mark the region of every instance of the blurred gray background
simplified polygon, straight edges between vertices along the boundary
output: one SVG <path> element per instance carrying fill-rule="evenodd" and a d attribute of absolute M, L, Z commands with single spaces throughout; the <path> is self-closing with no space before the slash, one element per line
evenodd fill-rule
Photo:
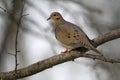
<path fill-rule="evenodd" d="M 100 35 L 110 31 L 113 30 L 120 28 L 120 0 L 23 0 L 25 1 L 24 12 L 23 14 L 30 14 L 28 15 L 23 17 L 22 22 L 20 28 L 18 42 L 18 48 L 20 51 L 18 54 L 18 61 L 19 65 L 18 68 L 22 68 L 39 61 L 43 60 L 52 56 L 56 55 L 65 50 L 57 41 L 54 36 L 54 34 L 53 25 L 51 21 L 46 20 L 49 16 L 51 12 L 57 11 L 61 13 L 65 20 L 69 21 L 81 27 L 89 37 L 91 40 L 99 35 Z M 34 75 L 26 78 L 20 79 L 18 80 L 72 80 L 120 80 L 120 65 L 115 63 L 113 64 L 95 60 L 95 61 L 91 59 L 85 58 L 78 58 L 73 62 L 71 61 L 63 63 L 41 72 Z M 8 14 L 1 9 L 0 10 L 0 72 L 2 72 L 14 70 L 15 63 L 14 58 L 15 57 L 7 53 L 11 53 L 14 54 L 15 52 L 15 48 L 14 50 L 15 45 L 16 25 L 12 19 L 12 17 L 8 17 Z M 104 44 L 98 47 L 97 49 L 101 52 L 107 57 L 112 58 L 120 58 L 120 39 L 116 39 L 116 40 L 111 41 Z M 21 0 L 0 0 L 0 6 L 7 10 L 9 12 L 14 12 L 19 13 L 20 9 L 17 6 Z M 15 16 L 20 15 L 18 14 L 16 15 L 12 15 Z"/>

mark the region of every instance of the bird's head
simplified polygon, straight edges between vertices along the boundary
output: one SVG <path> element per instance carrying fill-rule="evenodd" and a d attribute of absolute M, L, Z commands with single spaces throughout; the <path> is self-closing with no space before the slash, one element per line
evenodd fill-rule
<path fill-rule="evenodd" d="M 50 19 L 54 21 L 54 22 L 58 22 L 62 20 L 63 20 L 63 18 L 59 12 L 53 12 L 49 15 L 51 16 L 46 20 L 50 20 Z"/>

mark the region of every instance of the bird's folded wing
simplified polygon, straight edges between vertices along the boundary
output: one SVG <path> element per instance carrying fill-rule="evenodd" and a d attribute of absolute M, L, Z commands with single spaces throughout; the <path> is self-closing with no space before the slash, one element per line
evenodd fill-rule
<path fill-rule="evenodd" d="M 66 45 L 71 46 L 75 48 L 80 47 L 84 47 L 89 48 L 91 45 L 89 41 L 89 39 L 85 33 L 77 26 L 71 23 L 67 22 L 67 23 L 61 25 L 57 27 L 56 28 L 55 32 L 56 34 L 56 38 L 61 42 Z"/>

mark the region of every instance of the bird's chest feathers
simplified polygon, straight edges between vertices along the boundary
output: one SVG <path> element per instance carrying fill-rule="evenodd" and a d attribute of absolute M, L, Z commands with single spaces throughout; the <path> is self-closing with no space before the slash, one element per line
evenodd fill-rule
<path fill-rule="evenodd" d="M 55 31 L 55 35 L 56 39 L 62 43 L 62 44 L 69 45 L 70 43 L 75 41 L 75 38 L 71 36 L 73 36 L 72 32 L 71 34 L 71 29 L 69 29 L 63 26 L 61 27 L 62 26 L 58 27 L 60 26 L 56 27 Z"/>
<path fill-rule="evenodd" d="M 56 27 L 55 32 L 55 36 L 57 40 L 64 44 L 65 41 L 66 43 L 67 39 L 67 33 L 64 31 L 66 30 L 59 27 Z"/>

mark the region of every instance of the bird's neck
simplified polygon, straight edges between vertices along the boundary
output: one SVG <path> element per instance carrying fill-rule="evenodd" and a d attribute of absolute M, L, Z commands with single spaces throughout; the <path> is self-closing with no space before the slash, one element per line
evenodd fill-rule
<path fill-rule="evenodd" d="M 55 23 L 55 27 L 57 27 L 58 26 L 65 23 L 65 21 L 66 20 L 63 19 L 55 21 L 54 25 Z"/>

